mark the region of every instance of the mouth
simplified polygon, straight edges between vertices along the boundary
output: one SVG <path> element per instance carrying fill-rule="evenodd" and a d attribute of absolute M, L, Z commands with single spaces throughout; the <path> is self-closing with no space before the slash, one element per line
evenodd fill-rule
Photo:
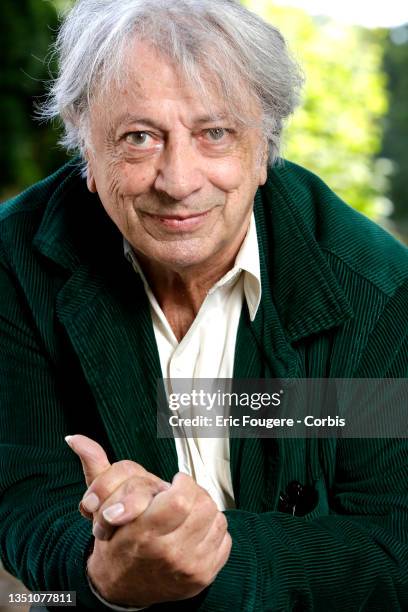
<path fill-rule="evenodd" d="M 203 212 L 185 215 L 159 215 L 148 213 L 142 213 L 155 223 L 169 230 L 180 231 L 190 231 L 202 225 L 212 210 L 208 210 Z"/>

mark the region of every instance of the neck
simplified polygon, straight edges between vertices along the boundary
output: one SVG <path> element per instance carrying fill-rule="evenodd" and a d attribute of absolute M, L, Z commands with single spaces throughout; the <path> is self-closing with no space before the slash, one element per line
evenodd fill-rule
<path fill-rule="evenodd" d="M 205 265 L 175 269 L 165 267 L 139 254 L 138 258 L 151 288 L 178 341 L 184 337 L 195 318 L 210 288 L 232 268 L 240 246 L 227 256 L 215 262 Z"/>

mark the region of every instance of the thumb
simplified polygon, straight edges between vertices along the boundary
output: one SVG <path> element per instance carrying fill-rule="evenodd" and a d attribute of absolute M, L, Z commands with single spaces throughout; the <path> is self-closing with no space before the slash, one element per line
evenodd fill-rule
<path fill-rule="evenodd" d="M 83 435 L 77 434 L 78 435 L 68 436 L 64 439 L 70 447 L 80 458 L 87 486 L 89 487 L 95 478 L 100 474 L 104 472 L 110 467 L 110 463 L 104 450 L 97 442 Z"/>

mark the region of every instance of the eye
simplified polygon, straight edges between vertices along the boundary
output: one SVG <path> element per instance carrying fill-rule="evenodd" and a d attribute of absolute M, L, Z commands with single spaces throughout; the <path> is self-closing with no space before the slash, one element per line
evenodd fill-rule
<path fill-rule="evenodd" d="M 128 133 L 125 137 L 126 142 L 134 146 L 141 148 L 147 148 L 153 144 L 153 140 L 152 136 L 148 133 L 143 131 L 132 132 Z"/>
<path fill-rule="evenodd" d="M 229 132 L 227 129 L 219 127 L 215 127 L 217 128 L 212 128 L 205 130 L 205 133 L 208 138 L 208 140 L 216 142 L 222 140 L 225 136 L 229 134 Z"/>

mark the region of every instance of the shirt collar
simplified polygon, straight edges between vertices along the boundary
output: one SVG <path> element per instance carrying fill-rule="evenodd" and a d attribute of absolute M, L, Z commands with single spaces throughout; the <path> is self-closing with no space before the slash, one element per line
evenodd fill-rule
<path fill-rule="evenodd" d="M 258 243 L 254 214 L 252 213 L 247 233 L 235 260 L 234 267 L 230 270 L 210 289 L 209 294 L 218 288 L 236 280 L 240 273 L 244 271 L 244 293 L 247 303 L 251 321 L 255 318 L 260 302 L 262 293 L 261 284 L 260 265 Z"/>
<path fill-rule="evenodd" d="M 234 266 L 210 289 L 209 293 L 213 292 L 218 288 L 233 282 L 241 272 L 244 272 L 244 293 L 247 303 L 251 321 L 255 318 L 261 299 L 262 292 L 261 283 L 259 252 L 257 235 L 254 214 L 252 213 L 247 233 L 235 260 Z M 129 242 L 124 238 L 123 240 L 125 256 L 133 265 L 136 272 L 140 274 L 145 287 L 148 286 L 147 281 L 135 254 Z"/>

